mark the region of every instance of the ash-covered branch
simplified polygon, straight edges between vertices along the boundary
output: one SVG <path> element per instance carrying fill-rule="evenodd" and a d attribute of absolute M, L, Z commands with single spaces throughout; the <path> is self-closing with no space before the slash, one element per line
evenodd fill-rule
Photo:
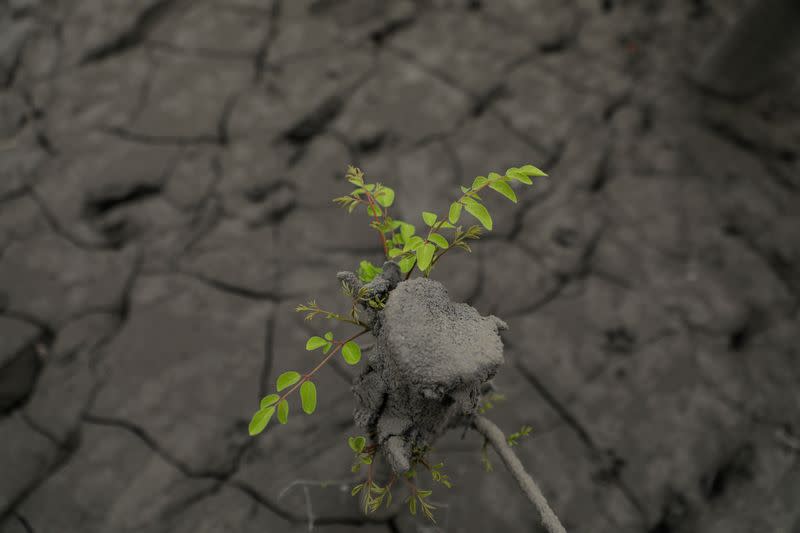
<path fill-rule="evenodd" d="M 508 444 L 502 430 L 487 418 L 478 415 L 473 418 L 472 424 L 475 429 L 485 437 L 494 448 L 525 494 L 538 510 L 543 525 L 549 533 L 566 533 L 565 529 L 556 515 L 549 505 L 546 499 L 536 483 L 524 468 L 519 459 Z"/>

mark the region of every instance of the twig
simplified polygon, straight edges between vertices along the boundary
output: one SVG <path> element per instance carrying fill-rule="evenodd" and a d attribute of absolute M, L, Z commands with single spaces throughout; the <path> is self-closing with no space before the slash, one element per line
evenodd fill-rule
<path fill-rule="evenodd" d="M 308 487 L 310 486 L 324 488 L 337 486 L 342 491 L 348 491 L 349 485 L 356 479 L 324 480 L 314 480 L 298 479 L 291 482 L 280 491 L 277 498 L 279 502 L 289 491 L 298 486 L 304 487 Z"/>
<path fill-rule="evenodd" d="M 519 485 L 521 489 L 538 510 L 544 527 L 550 533 L 566 533 L 565 529 L 554 512 L 550 507 L 541 491 L 531 476 L 527 473 L 519 459 L 508 444 L 505 436 L 501 429 L 488 419 L 482 416 L 474 416 L 472 423 L 476 430 L 484 436 L 492 445 L 508 469 Z"/>
<path fill-rule="evenodd" d="M 314 528 L 314 517 L 309 490 L 307 485 L 304 485 L 303 488 L 305 498 L 307 515 L 308 521 L 308 531 L 312 532 Z"/>

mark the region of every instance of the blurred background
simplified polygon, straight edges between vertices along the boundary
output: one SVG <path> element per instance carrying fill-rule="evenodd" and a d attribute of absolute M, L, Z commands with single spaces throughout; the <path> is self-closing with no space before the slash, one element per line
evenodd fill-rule
<path fill-rule="evenodd" d="M 348 489 L 356 483 L 346 436 L 353 435 L 351 368 L 337 363 L 319 373 L 317 413 L 302 417 L 294 403 L 288 426 L 272 425 L 258 439 L 247 436 L 248 420 L 280 372 L 314 365 L 304 340 L 329 328 L 329 321 L 305 322 L 293 307 L 314 297 L 325 308 L 349 309 L 334 275 L 366 258 L 380 264 L 382 246 L 362 215 L 348 215 L 330 200 L 351 190 L 343 178 L 348 163 L 397 190 L 395 214 L 420 226 L 422 209 L 441 212 L 475 176 L 532 162 L 550 174 L 520 191 L 517 206 L 496 195 L 488 200 L 496 229 L 474 245 L 474 253 L 452 252 L 433 273 L 455 299 L 507 320 L 505 363 L 494 381 L 504 399 L 487 413 L 507 434 L 529 424 L 534 431 L 515 448 L 570 532 L 800 532 L 800 160 L 799 4 L 783 0 L 397 0 L 4 0 L 0 5 L 0 533 L 254 532 L 537 532 L 537 515 L 492 451 L 493 472 L 484 472 L 477 434 L 451 434 L 435 447 L 455 487 L 434 487 L 438 527 L 401 509 L 363 517 Z"/>

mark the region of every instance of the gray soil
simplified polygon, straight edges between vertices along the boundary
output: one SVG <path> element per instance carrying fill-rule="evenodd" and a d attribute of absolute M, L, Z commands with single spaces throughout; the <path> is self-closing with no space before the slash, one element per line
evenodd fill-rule
<path fill-rule="evenodd" d="M 445 288 L 440 282 L 423 277 L 401 282 L 389 291 L 385 307 L 378 312 L 373 327 L 378 346 L 370 354 L 363 373 L 356 379 L 353 389 L 357 400 L 354 422 L 374 436 L 395 471 L 401 473 L 409 470 L 412 452 L 429 448 L 443 432 L 475 413 L 479 402 L 482 385 L 494 376 L 503 361 L 503 346 L 498 331 L 508 327 L 495 316 L 483 317 L 472 306 L 451 301 Z M 380 278 L 370 283 L 385 286 L 384 279 Z M 384 271 L 389 270 L 390 263 L 385 263 Z"/>

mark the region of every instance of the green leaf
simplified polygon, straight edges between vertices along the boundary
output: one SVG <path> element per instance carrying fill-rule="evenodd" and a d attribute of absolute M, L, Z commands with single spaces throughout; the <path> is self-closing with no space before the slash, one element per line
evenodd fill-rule
<path fill-rule="evenodd" d="M 355 496 L 356 495 L 363 489 L 364 485 L 363 483 L 353 487 L 351 490 L 351 496 Z"/>
<path fill-rule="evenodd" d="M 288 420 L 289 408 L 288 400 L 284 399 L 278 404 L 277 409 L 277 418 L 281 424 L 286 424 Z"/>
<path fill-rule="evenodd" d="M 330 350 L 332 346 L 333 346 L 331 342 L 326 342 L 325 346 L 323 349 L 323 354 L 327 354 Z"/>
<path fill-rule="evenodd" d="M 517 168 L 511 168 L 506 171 L 506 176 L 528 185 L 532 184 L 531 180 L 524 172 Z"/>
<path fill-rule="evenodd" d="M 530 176 L 547 176 L 547 174 L 533 165 L 527 164 L 520 168 L 521 171 Z"/>
<path fill-rule="evenodd" d="M 367 213 L 371 216 L 380 216 L 382 215 L 382 211 L 379 205 L 371 205 L 367 206 Z"/>
<path fill-rule="evenodd" d="M 475 201 L 466 203 L 465 208 L 467 212 L 474 216 L 487 230 L 492 230 L 492 220 L 490 215 L 487 209 L 481 204 Z"/>
<path fill-rule="evenodd" d="M 460 217 L 462 209 L 462 205 L 458 202 L 453 202 L 450 207 L 448 217 L 449 222 L 453 224 L 457 223 Z"/>
<path fill-rule="evenodd" d="M 409 239 L 404 246 L 403 251 L 415 250 L 421 246 L 425 241 L 420 236 L 414 235 Z"/>
<path fill-rule="evenodd" d="M 477 176 L 474 180 L 471 187 L 473 190 L 483 185 L 488 181 L 486 177 L 482 176 Z"/>
<path fill-rule="evenodd" d="M 348 437 L 348 443 L 351 449 L 356 453 L 361 453 L 366 445 L 366 441 L 365 437 L 361 436 L 355 437 Z"/>
<path fill-rule="evenodd" d="M 445 249 L 449 246 L 447 239 L 441 235 L 437 233 L 432 233 L 428 238 L 428 240 L 434 243 L 440 247 L 440 248 Z"/>
<path fill-rule="evenodd" d="M 395 194 L 394 190 L 388 187 L 382 186 L 380 190 L 375 194 L 375 198 L 378 203 L 384 207 L 390 207 L 395 199 Z"/>
<path fill-rule="evenodd" d="M 280 399 L 279 395 L 275 394 L 271 394 L 266 396 L 261 400 L 260 405 L 260 409 L 264 409 L 269 406 L 274 404 Z"/>
<path fill-rule="evenodd" d="M 278 392 L 297 383 L 301 379 L 301 375 L 295 371 L 289 371 L 281 374 L 277 379 L 276 386 Z"/>
<path fill-rule="evenodd" d="M 342 354 L 346 362 L 350 365 L 355 365 L 360 361 L 361 357 L 361 350 L 358 344 L 353 341 L 349 341 L 343 346 L 342 350 Z"/>
<path fill-rule="evenodd" d="M 491 172 L 488 176 L 490 181 L 497 181 L 501 180 L 503 176 L 495 172 Z"/>
<path fill-rule="evenodd" d="M 411 236 L 415 234 L 415 226 L 411 224 L 404 222 L 400 222 L 400 233 L 404 242 L 408 241 Z"/>
<path fill-rule="evenodd" d="M 402 249 L 398 248 L 393 248 L 388 251 L 388 257 L 393 258 L 397 256 L 403 254 Z"/>
<path fill-rule="evenodd" d="M 413 495 L 409 497 L 409 510 L 412 515 L 416 515 L 417 510 L 416 503 L 416 497 L 415 499 Z"/>
<path fill-rule="evenodd" d="M 513 202 L 517 203 L 517 197 L 513 189 L 506 182 L 502 181 L 498 181 L 490 184 L 489 187 L 494 190 L 511 200 Z"/>
<path fill-rule="evenodd" d="M 449 222 L 445 220 L 441 222 L 439 228 L 447 228 L 451 229 L 456 227 L 455 226 Z"/>
<path fill-rule="evenodd" d="M 363 260 L 359 262 L 359 266 L 357 274 L 360 280 L 366 283 L 370 282 L 378 275 L 382 272 L 382 268 L 378 267 L 370 262 L 371 261 Z"/>
<path fill-rule="evenodd" d="M 460 186 L 461 191 L 466 194 L 470 189 L 466 187 L 462 186 Z"/>
<path fill-rule="evenodd" d="M 275 407 L 269 407 L 265 409 L 262 409 L 255 413 L 249 425 L 249 434 L 252 436 L 259 434 L 265 429 L 275 411 Z"/>
<path fill-rule="evenodd" d="M 411 270 L 412 270 L 416 261 L 416 257 L 413 255 L 411 255 L 399 261 L 399 265 L 402 273 L 406 274 Z"/>
<path fill-rule="evenodd" d="M 436 223 L 437 219 L 437 215 L 433 213 L 427 211 L 422 213 L 422 217 L 426 225 L 431 226 L 432 226 Z"/>
<path fill-rule="evenodd" d="M 306 346 L 306 350 L 311 351 L 321 347 L 327 344 L 325 339 L 321 337 L 317 336 L 313 336 L 308 339 Z"/>
<path fill-rule="evenodd" d="M 311 381 L 305 381 L 300 388 L 301 405 L 304 412 L 309 415 L 315 412 L 317 401 L 316 385 Z"/>
<path fill-rule="evenodd" d="M 328 341 L 333 341 L 333 333 L 330 331 L 329 331 L 324 334 L 324 339 Z"/>
<path fill-rule="evenodd" d="M 421 247 L 416 250 L 418 268 L 422 271 L 425 271 L 429 266 L 432 260 L 436 248 L 433 243 L 427 242 Z"/>

